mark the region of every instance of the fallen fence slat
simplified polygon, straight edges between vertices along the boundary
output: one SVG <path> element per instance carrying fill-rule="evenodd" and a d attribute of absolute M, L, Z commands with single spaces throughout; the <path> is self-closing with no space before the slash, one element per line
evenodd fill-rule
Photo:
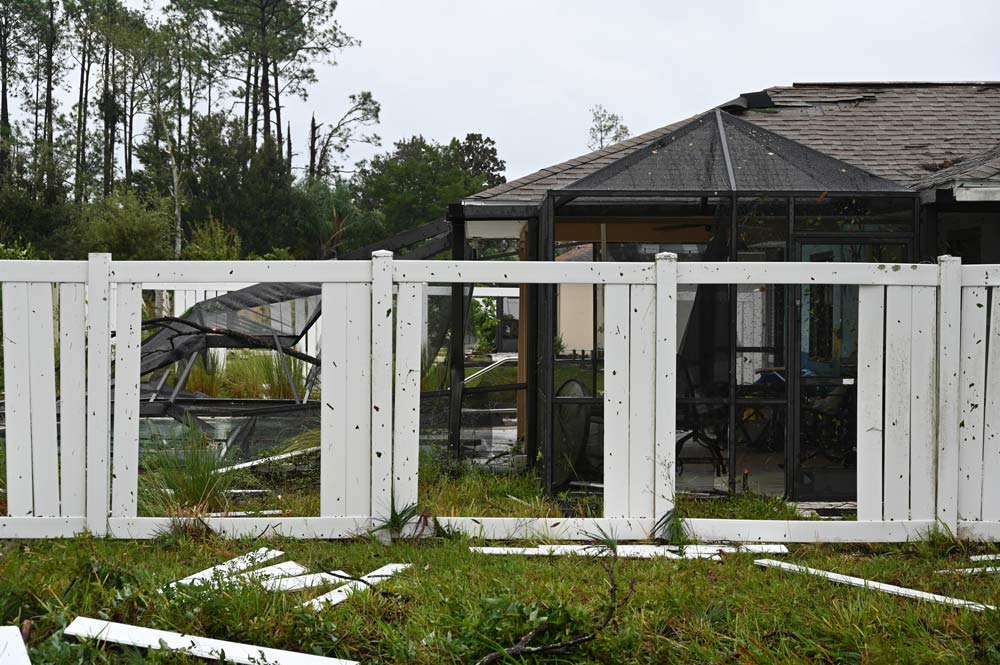
<path fill-rule="evenodd" d="M 331 658 L 190 635 L 82 617 L 78 617 L 65 629 L 64 633 L 78 638 L 84 638 L 155 650 L 167 650 L 219 661 L 246 664 L 265 662 L 275 665 L 309 665 L 313 663 L 331 665 L 357 665 L 356 661 Z"/>
<path fill-rule="evenodd" d="M 19 628 L 15 626 L 5 626 L 0 628 L 0 663 L 7 665 L 31 665 L 23 639 Z"/>
<path fill-rule="evenodd" d="M 1000 554 L 985 554 L 983 555 L 973 555 L 968 558 L 972 561 L 991 561 L 1000 560 Z"/>
<path fill-rule="evenodd" d="M 937 573 L 951 573 L 972 575 L 979 574 L 996 573 L 1000 572 L 1000 567 L 994 566 L 985 566 L 983 567 L 977 567 L 953 569 L 947 569 L 935 571 Z"/>
<path fill-rule="evenodd" d="M 825 578 L 838 583 L 870 589 L 878 590 L 890 594 L 941 603 L 977 611 L 994 610 L 995 607 L 979 603 L 920 591 L 826 571 L 769 559 L 755 560 L 755 564 L 764 567 L 771 567 L 789 571 L 803 573 Z"/>
<path fill-rule="evenodd" d="M 217 575 L 224 577 L 253 567 L 267 561 L 283 556 L 283 552 L 266 548 L 261 548 L 255 551 L 230 560 L 186 577 L 171 584 L 171 586 L 209 581 Z"/>
<path fill-rule="evenodd" d="M 261 586 L 268 591 L 283 592 L 295 591 L 335 584 L 342 584 L 349 577 L 347 573 L 340 571 L 333 571 L 329 573 L 315 573 L 261 580 Z"/>
<path fill-rule="evenodd" d="M 291 577 L 307 574 L 309 572 L 307 568 L 293 561 L 289 561 L 276 564 L 262 568 L 248 571 L 229 578 L 235 581 L 256 580 L 260 581 Z"/>
<path fill-rule="evenodd" d="M 272 462 L 284 460 L 319 451 L 320 447 L 316 446 L 286 453 L 254 460 L 214 470 L 212 474 L 220 474 L 242 469 L 249 468 Z"/>
<path fill-rule="evenodd" d="M 328 593 L 306 602 L 302 606 L 318 610 L 338 604 L 348 599 L 351 594 L 359 589 L 376 584 L 393 575 L 410 567 L 410 564 L 388 564 L 368 574 L 348 583 Z"/>

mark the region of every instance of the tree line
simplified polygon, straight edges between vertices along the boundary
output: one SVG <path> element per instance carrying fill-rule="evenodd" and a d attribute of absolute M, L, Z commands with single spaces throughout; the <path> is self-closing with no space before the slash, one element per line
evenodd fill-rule
<path fill-rule="evenodd" d="M 171 0 L 159 11 L 139 10 L 120 0 L 1 0 L 0 5 L 0 244 L 14 253 L 76 259 L 92 251 L 110 251 L 120 258 L 324 258 L 443 216 L 447 203 L 503 181 L 504 165 L 491 138 L 473 133 L 441 144 L 418 135 L 396 143 L 391 150 L 344 170 L 353 146 L 381 144 L 375 131 L 382 108 L 370 90 L 348 95 L 340 112 L 314 114 L 308 127 L 295 127 L 285 113 L 289 103 L 306 103 L 320 64 L 334 64 L 342 50 L 361 45 L 336 20 L 336 0 Z"/>

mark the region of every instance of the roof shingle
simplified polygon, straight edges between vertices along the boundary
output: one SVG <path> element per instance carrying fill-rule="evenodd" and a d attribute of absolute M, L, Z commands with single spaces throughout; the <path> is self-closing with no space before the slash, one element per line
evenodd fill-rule
<path fill-rule="evenodd" d="M 908 187 L 924 187 L 929 175 L 1000 146 L 1000 83 L 812 83 L 766 89 L 774 108 L 741 111 L 741 118 L 878 176 Z M 548 190 L 562 188 L 610 164 L 663 137 L 685 124 L 687 120 L 660 128 L 473 195 L 473 199 L 529 203 L 540 202 Z"/>

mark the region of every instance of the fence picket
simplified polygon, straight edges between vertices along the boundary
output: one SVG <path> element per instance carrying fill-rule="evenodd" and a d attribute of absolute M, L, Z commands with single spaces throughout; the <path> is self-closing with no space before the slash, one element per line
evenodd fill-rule
<path fill-rule="evenodd" d="M 331 317 L 320 359 L 322 384 L 320 474 L 321 482 L 320 515 L 326 517 L 344 516 L 349 514 L 347 504 L 347 487 L 352 470 L 348 463 L 347 428 L 348 415 L 346 405 L 348 391 L 347 376 L 348 359 L 347 352 L 347 317 Z M 345 284 L 323 283 L 322 288 L 322 306 L 325 312 L 347 312 L 347 293 Z"/>
<path fill-rule="evenodd" d="M 677 260 L 676 254 L 662 253 L 657 255 L 656 343 L 655 354 L 656 377 L 655 382 L 655 489 L 654 510 L 655 524 L 664 526 L 675 505 L 676 408 L 677 290 L 676 272 Z"/>
<path fill-rule="evenodd" d="M 984 384 L 985 380 L 986 344 L 987 290 L 983 287 L 963 287 L 962 292 L 961 313 L 961 341 L 960 386 L 959 395 L 961 407 L 960 416 L 958 520 L 980 520 L 982 515 L 983 463 Z"/>
<path fill-rule="evenodd" d="M 84 516 L 86 512 L 85 498 L 86 486 L 86 442 L 85 438 L 86 426 L 86 293 L 84 284 L 62 283 L 60 287 L 59 312 L 60 345 L 59 356 L 60 387 L 59 392 L 60 409 L 59 426 L 60 468 L 60 511 L 62 516 Z"/>
<path fill-rule="evenodd" d="M 376 522 L 388 520 L 393 509 L 391 492 L 392 474 L 392 424 L 393 418 L 392 409 L 393 315 L 392 274 L 392 252 L 382 250 L 372 253 L 372 331 L 372 407 L 371 417 L 372 437 L 371 480 L 371 516 Z"/>
<path fill-rule="evenodd" d="M 885 318 L 884 433 L 883 476 L 883 520 L 904 520 L 909 518 L 910 478 L 910 427 L 912 298 L 910 286 L 887 286 L 886 291 Z"/>
<path fill-rule="evenodd" d="M 347 313 L 347 413 L 348 423 L 346 440 L 348 477 L 347 482 L 346 508 L 348 516 L 366 516 L 371 514 L 372 450 L 372 363 L 371 308 L 372 300 L 371 287 L 367 284 L 351 283 L 346 285 L 348 302 Z"/>
<path fill-rule="evenodd" d="M 29 312 L 29 333 L 28 346 L 30 374 L 29 381 L 31 417 L 31 445 L 34 503 L 34 516 L 59 517 L 59 495 L 57 425 L 54 354 L 54 336 L 52 287 L 50 283 L 33 282 L 27 285 L 27 292 Z"/>
<path fill-rule="evenodd" d="M 983 465 L 983 478 L 990 480 L 983 483 L 982 498 L 982 520 L 987 521 L 1000 521 L 1000 482 L 996 482 L 1000 475 L 1000 290 L 994 287 L 991 290 L 991 300 L 989 330 L 989 343 L 985 385 L 986 399 L 983 439 L 984 444 Z"/>
<path fill-rule="evenodd" d="M 629 472 L 628 481 L 629 517 L 644 518 L 653 517 L 655 507 L 654 468 L 655 412 L 655 339 L 656 285 L 633 285 L 630 290 L 629 381 Z"/>
<path fill-rule="evenodd" d="M 912 330 L 910 342 L 911 352 L 909 412 L 910 424 L 910 518 L 916 520 L 929 520 L 935 517 L 935 455 L 937 438 L 936 421 L 936 361 L 937 337 L 936 289 L 932 287 L 912 287 Z"/>
<path fill-rule="evenodd" d="M 604 518 L 628 517 L 629 504 L 628 485 L 630 441 L 629 423 L 630 403 L 629 361 L 630 287 L 626 285 L 605 285 L 604 336 L 605 345 L 604 380 L 604 416 L 605 420 L 604 439 Z"/>
<path fill-rule="evenodd" d="M 858 308 L 859 312 L 858 333 L 857 438 L 857 520 L 862 521 L 877 521 L 883 519 L 883 497 L 882 493 L 883 477 L 883 361 L 885 286 L 859 286 L 858 291 Z"/>
<path fill-rule="evenodd" d="M 91 254 L 88 259 L 87 300 L 88 341 L 87 348 L 87 477 L 86 522 L 87 528 L 93 535 L 102 536 L 107 533 L 109 512 L 109 466 L 110 446 L 109 435 L 110 413 L 110 273 L 111 254 Z"/>
<path fill-rule="evenodd" d="M 139 411 L 139 376 L 141 357 L 142 292 L 140 283 L 120 283 L 117 288 L 115 308 L 116 316 L 114 391 L 112 503 L 111 514 L 116 517 L 133 517 L 137 514 Z"/>
<path fill-rule="evenodd" d="M 30 391 L 29 341 L 31 333 L 29 325 L 28 296 L 28 285 L 24 283 L 4 282 L 2 291 L 5 399 L 6 420 L 7 514 L 13 517 L 34 515 L 32 459 L 32 419 Z"/>
<path fill-rule="evenodd" d="M 418 499 L 418 473 L 420 401 L 421 355 L 423 332 L 423 289 L 420 283 L 400 284 L 397 299 L 396 329 L 393 458 L 393 501 L 398 510 L 416 504 Z"/>

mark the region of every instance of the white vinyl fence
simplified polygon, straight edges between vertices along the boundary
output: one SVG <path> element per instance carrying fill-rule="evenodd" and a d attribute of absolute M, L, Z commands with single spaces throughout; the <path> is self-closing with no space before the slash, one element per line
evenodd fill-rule
<path fill-rule="evenodd" d="M 1000 537 L 1000 436 L 1000 299 L 992 293 L 1000 282 L 1000 266 L 961 266 L 959 260 L 943 256 L 938 265 L 799 263 L 678 263 L 672 254 L 659 254 L 655 263 L 393 261 L 389 252 L 376 252 L 370 261 L 286 262 L 116 262 L 108 255 L 92 255 L 87 262 L 0 261 L 3 313 L 8 517 L 0 517 L 0 537 L 65 537 L 85 530 L 117 537 L 151 537 L 169 525 L 170 518 L 137 516 L 139 374 L 143 289 L 219 293 L 257 282 L 320 282 L 325 334 L 315 342 L 322 364 L 320 515 L 316 517 L 204 517 L 210 528 L 232 535 L 284 534 L 297 537 L 340 538 L 362 533 L 418 500 L 421 342 L 428 285 L 454 282 L 504 284 L 605 284 L 605 515 L 600 518 L 529 518 L 439 517 L 440 527 L 498 539 L 548 537 L 587 539 L 599 530 L 625 540 L 654 537 L 673 514 L 675 487 L 675 378 L 678 286 L 705 284 L 843 284 L 859 286 L 858 455 L 858 521 L 685 520 L 691 538 L 751 541 L 902 541 L 921 538 L 938 527 L 972 540 Z"/>

